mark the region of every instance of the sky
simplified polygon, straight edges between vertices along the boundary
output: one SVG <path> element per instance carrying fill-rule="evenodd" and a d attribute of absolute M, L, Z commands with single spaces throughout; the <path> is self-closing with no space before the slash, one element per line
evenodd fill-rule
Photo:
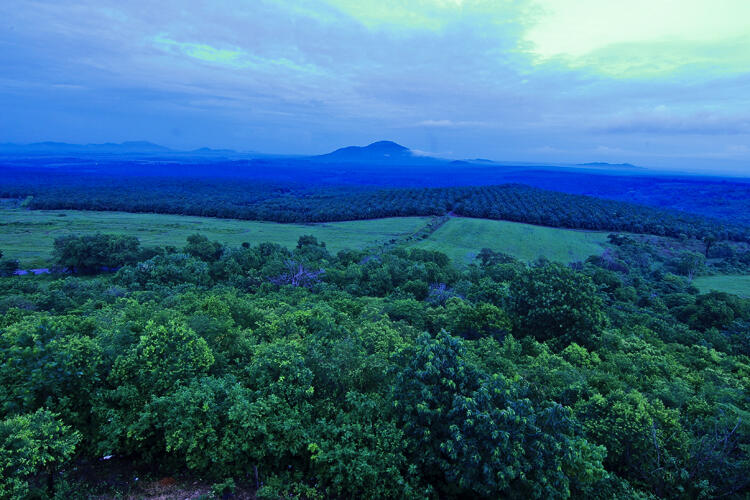
<path fill-rule="evenodd" d="M 147 140 L 179 149 L 207 147 L 290 154 L 320 154 L 345 145 L 363 145 L 378 140 L 393 140 L 422 153 L 448 157 L 537 162 L 627 162 L 648 166 L 750 174 L 750 0 L 184 0 L 3 0 L 0 4 L 0 142 L 58 141 L 84 143 Z"/>

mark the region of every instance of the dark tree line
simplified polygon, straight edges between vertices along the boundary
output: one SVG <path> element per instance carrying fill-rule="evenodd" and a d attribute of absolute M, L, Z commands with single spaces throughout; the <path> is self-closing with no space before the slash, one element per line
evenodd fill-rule
<path fill-rule="evenodd" d="M 191 215 L 289 223 L 327 222 L 403 216 L 427 216 L 451 214 L 462 216 L 512 221 L 556 227 L 592 230 L 623 231 L 676 237 L 683 236 L 721 240 L 750 241 L 750 231 L 747 227 L 678 211 L 540 189 L 518 184 L 432 188 L 402 188 L 380 189 L 353 186 L 335 187 L 318 185 L 304 186 L 288 183 L 255 182 L 246 179 L 151 177 L 99 177 L 53 175 L 48 178 L 30 177 L 17 174 L 0 180 L 0 197 L 25 199 L 24 206 L 34 209 L 104 210 Z"/>

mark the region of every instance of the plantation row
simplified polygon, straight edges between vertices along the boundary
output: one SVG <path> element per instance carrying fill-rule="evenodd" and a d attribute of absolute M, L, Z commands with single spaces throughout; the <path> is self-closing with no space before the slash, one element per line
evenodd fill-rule
<path fill-rule="evenodd" d="M 593 230 L 625 231 L 666 236 L 710 237 L 722 240 L 750 241 L 750 229 L 696 215 L 616 201 L 562 193 L 515 184 L 488 186 L 463 186 L 439 188 L 407 188 L 377 189 L 358 187 L 309 187 L 278 183 L 260 183 L 242 179 L 189 179 L 132 177 L 123 179 L 59 176 L 32 178 L 19 175 L 6 177 L 0 184 L 0 197 L 26 199 L 25 206 L 35 209 L 79 209 L 176 214 L 291 223 L 328 222 L 400 216 L 423 216 L 453 214 L 462 216 L 519 222 L 556 227 Z"/>

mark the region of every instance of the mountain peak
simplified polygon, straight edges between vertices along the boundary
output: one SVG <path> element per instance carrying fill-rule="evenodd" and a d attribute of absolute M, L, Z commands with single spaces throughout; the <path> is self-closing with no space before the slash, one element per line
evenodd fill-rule
<path fill-rule="evenodd" d="M 364 147 L 360 146 L 351 146 L 338 149 L 330 153 L 314 157 L 314 161 L 320 161 L 336 163 L 371 163 L 375 164 L 398 163 L 412 163 L 416 158 L 410 149 L 391 141 L 376 141 Z"/>
<path fill-rule="evenodd" d="M 576 164 L 579 166 L 601 168 L 614 168 L 635 169 L 642 168 L 635 165 L 628 163 L 616 163 L 616 164 L 605 162 L 589 162 L 587 163 L 582 163 Z"/>
<path fill-rule="evenodd" d="M 380 141 L 374 142 L 367 146 L 361 149 L 367 150 L 376 151 L 390 151 L 402 153 L 411 151 L 409 149 L 393 141 L 384 140 Z"/>

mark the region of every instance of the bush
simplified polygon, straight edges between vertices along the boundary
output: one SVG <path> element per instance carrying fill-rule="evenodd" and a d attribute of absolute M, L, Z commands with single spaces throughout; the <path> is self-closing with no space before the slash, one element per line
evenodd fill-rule
<path fill-rule="evenodd" d="M 53 254 L 57 264 L 78 273 L 91 274 L 104 270 L 112 270 L 137 261 L 140 255 L 140 242 L 136 237 L 124 235 L 110 235 L 98 233 L 94 235 L 85 235 L 81 236 L 73 235 L 62 236 L 55 239 Z"/>
<path fill-rule="evenodd" d="M 0 276 L 4 277 L 11 276 L 15 275 L 16 271 L 20 269 L 20 264 L 18 260 L 10 259 L 6 259 L 4 260 L 0 260 Z"/>
<path fill-rule="evenodd" d="M 57 419 L 57 415 L 45 409 L 40 409 L 33 413 L 16 416 L 0 421 L 0 498 L 26 498 L 30 492 L 30 484 L 40 473 L 46 473 L 47 493 L 52 494 L 54 490 L 54 480 L 56 471 L 62 467 L 70 460 L 81 437 L 77 431 L 73 431 Z"/>

